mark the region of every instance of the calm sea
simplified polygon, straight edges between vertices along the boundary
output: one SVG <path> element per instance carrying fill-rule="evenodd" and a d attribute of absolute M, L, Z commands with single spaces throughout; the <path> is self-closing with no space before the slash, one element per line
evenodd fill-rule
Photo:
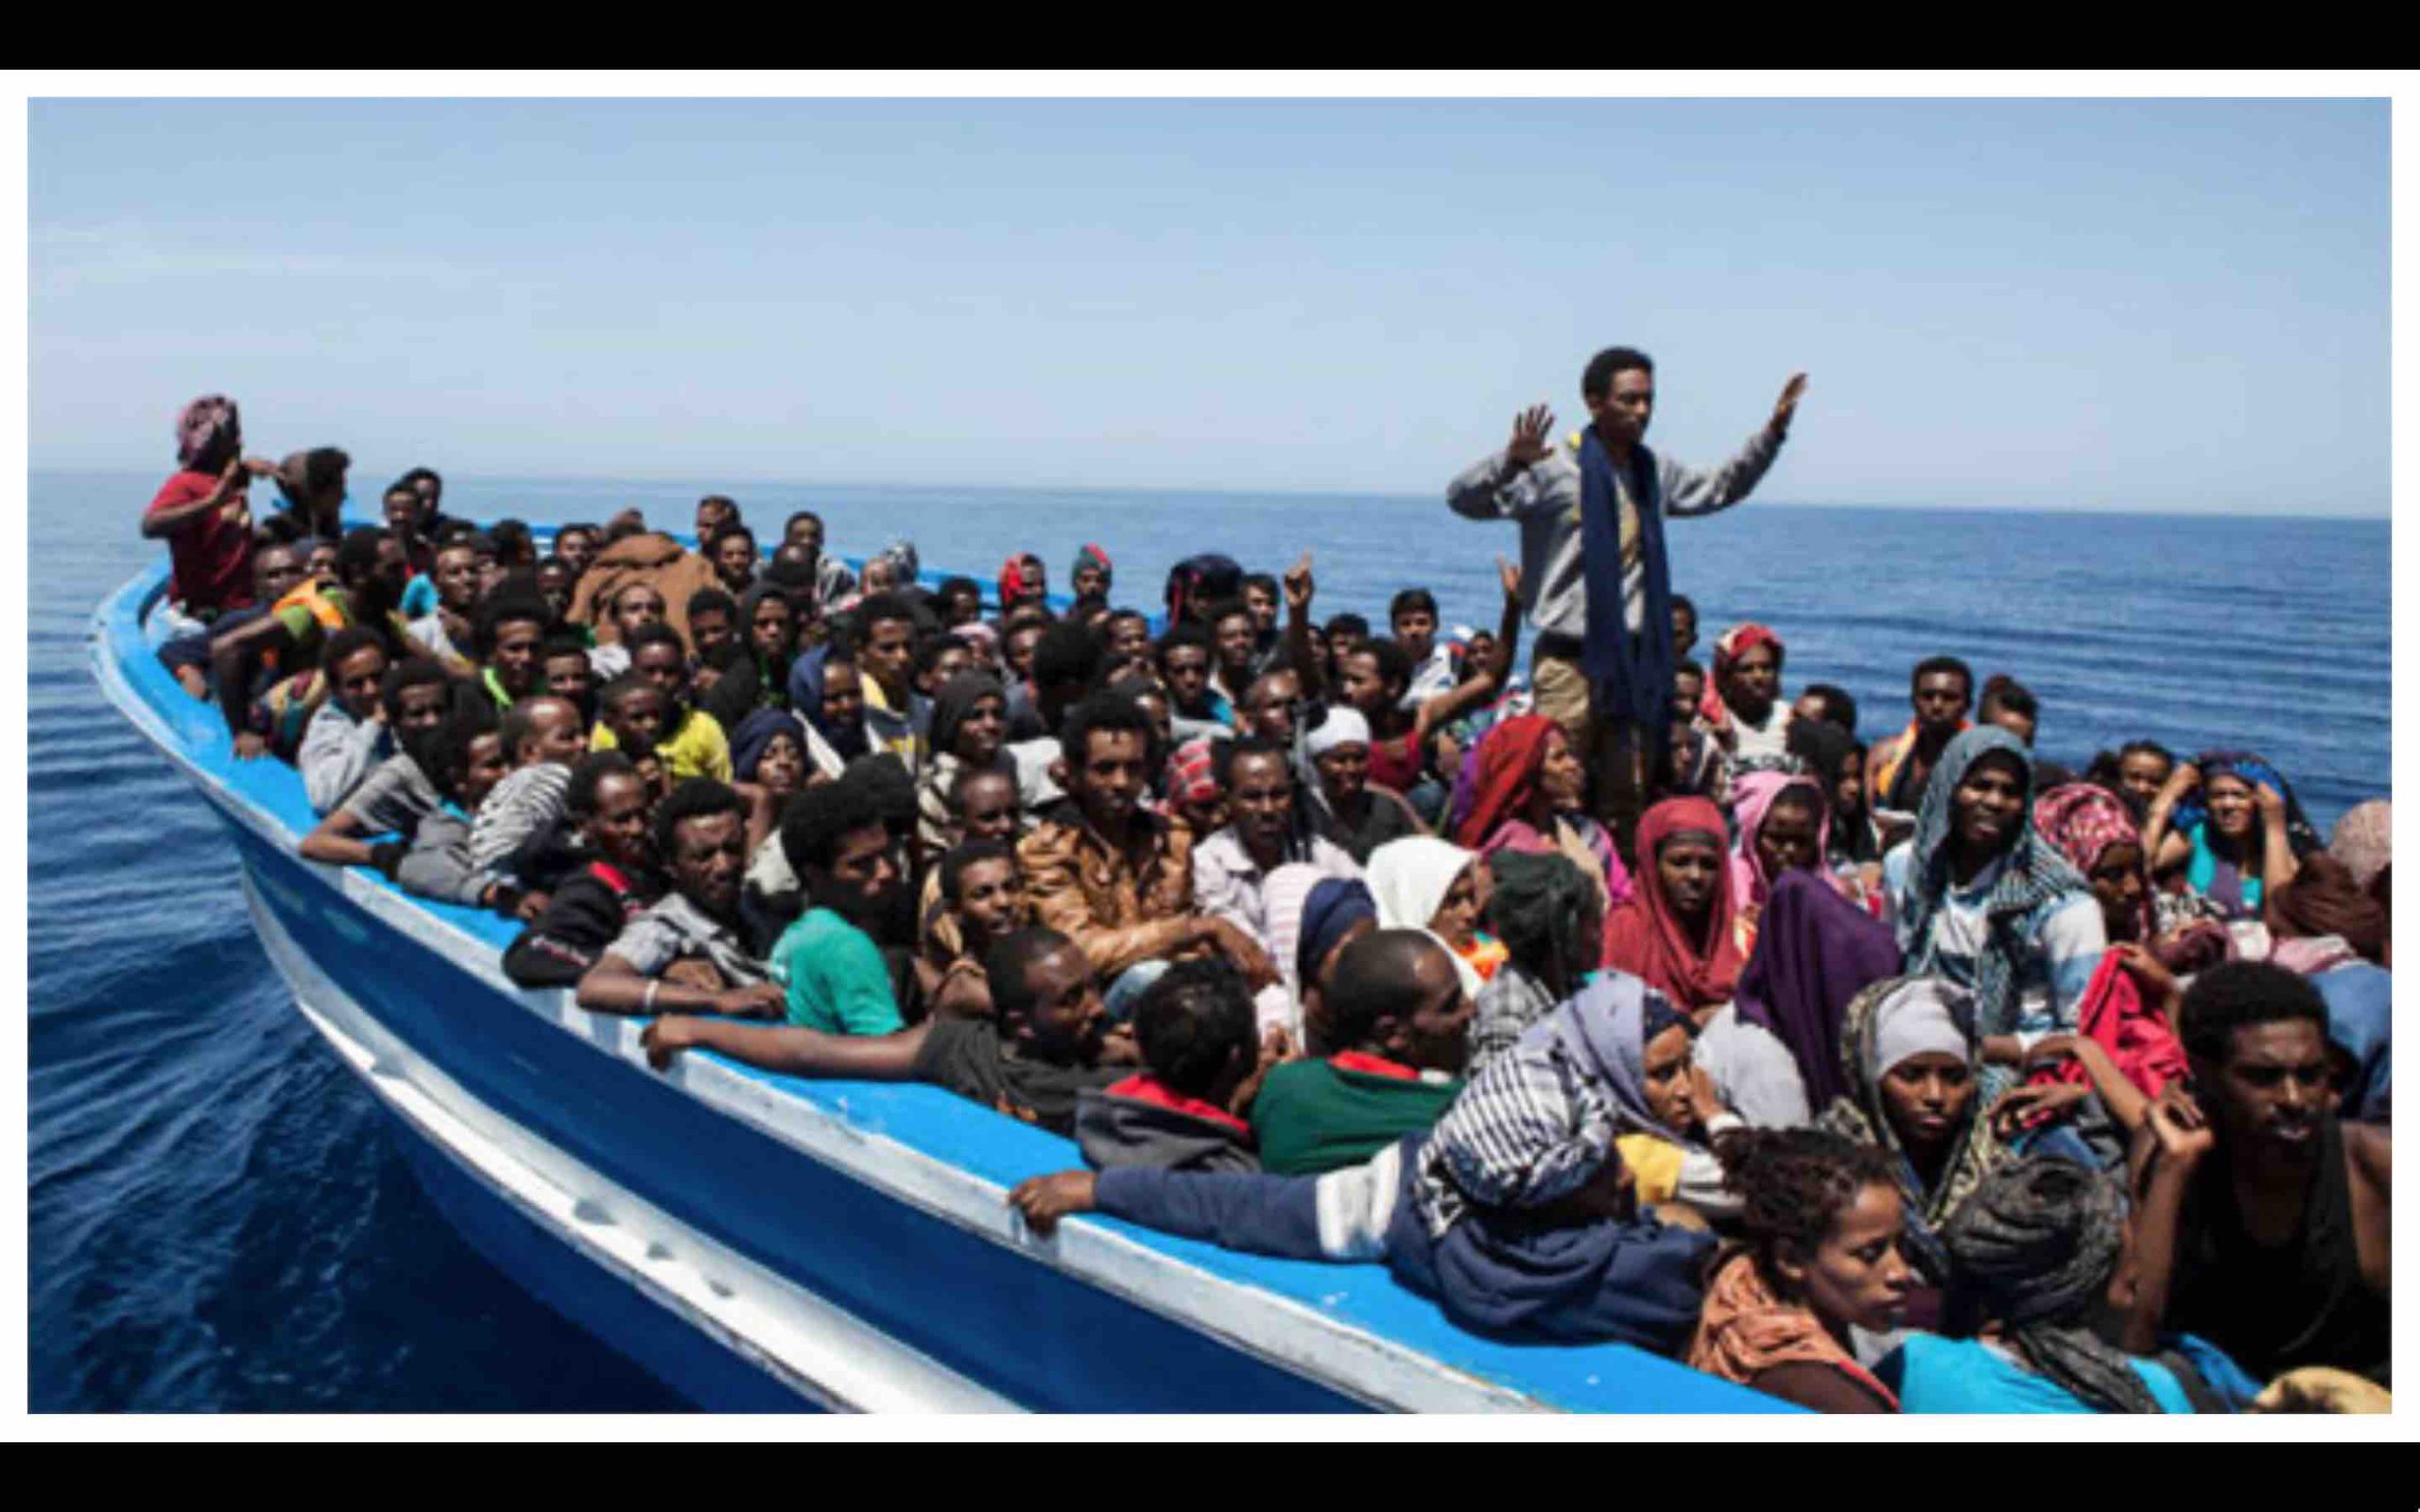
<path fill-rule="evenodd" d="M 41 1411 L 655 1411 L 683 1405 L 666 1389 L 523 1294 L 456 1238 L 411 1181 L 382 1110 L 297 1015 L 249 930 L 231 852 L 208 809 L 103 700 L 85 664 L 86 622 L 94 603 L 155 557 L 134 524 L 159 476 L 36 472 L 29 480 L 29 1333 L 31 1406 Z M 2039 747 L 2068 765 L 2139 734 L 2186 751 L 2222 744 L 2262 750 L 2284 770 L 2323 831 L 2351 803 L 2388 790 L 2389 526 L 2384 523 L 1820 508 L 1754 499 L 1724 516 L 1672 526 L 1677 587 L 1697 600 L 1707 638 L 1736 618 L 1762 619 L 1787 641 L 1786 684 L 1831 680 L 1856 695 L 1868 739 L 1904 724 L 1908 667 L 1935 651 L 2019 677 L 2044 700 Z M 1355 609 L 1378 623 L 1394 588 L 1427 585 L 1451 622 L 1493 623 L 1499 599 L 1493 558 L 1514 551 L 1512 527 L 1461 522 L 1437 499 L 723 485 L 768 537 L 795 507 L 823 512 L 834 549 L 853 557 L 910 539 L 925 563 L 990 580 L 1012 550 L 1042 551 L 1058 589 L 1080 543 L 1098 542 L 1115 561 L 1118 601 L 1154 609 L 1170 561 L 1210 548 L 1272 572 L 1313 550 L 1322 614 Z M 550 524 L 642 506 L 654 523 L 685 529 L 700 486 L 462 479 L 446 495 L 450 512 Z M 356 480 L 401 472 L 408 458 L 364 462 Z"/>

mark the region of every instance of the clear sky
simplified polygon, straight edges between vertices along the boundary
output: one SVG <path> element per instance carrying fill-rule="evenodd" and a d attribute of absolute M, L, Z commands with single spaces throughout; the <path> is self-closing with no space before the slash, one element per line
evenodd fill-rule
<path fill-rule="evenodd" d="M 29 115 L 31 459 L 36 468 L 166 465 L 171 414 L 197 392 L 233 393 L 258 451 L 333 443 L 467 474 L 1428 492 L 1502 439 L 1516 407 L 1544 399 L 1579 422 L 1578 370 L 1598 346 L 1632 343 L 1656 356 L 1662 399 L 1651 440 L 1690 461 L 1717 462 L 1763 419 L 1787 374 L 1805 368 L 1812 385 L 1769 496 L 1807 502 L 2384 514 L 2389 503 L 2389 109 L 2384 102 L 216 101 L 33 101 Z"/>

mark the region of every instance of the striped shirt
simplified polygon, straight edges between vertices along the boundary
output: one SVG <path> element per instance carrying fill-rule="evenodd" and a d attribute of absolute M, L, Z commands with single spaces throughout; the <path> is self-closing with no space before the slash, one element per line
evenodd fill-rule
<path fill-rule="evenodd" d="M 502 876 L 512 855 L 534 835 L 559 822 L 565 813 L 570 769 L 559 763 L 544 762 L 516 770 L 499 782 L 477 809 L 470 838 L 470 861 L 479 870 Z"/>
<path fill-rule="evenodd" d="M 2089 890 L 2068 894 L 2030 914 L 2007 919 L 2021 943 L 2015 960 L 2015 1010 L 2013 1025 L 1982 1025 L 1983 1033 L 2014 1033 L 2026 1041 L 2076 1027 L 2079 1005 L 2108 946 L 2100 906 Z M 1977 984 L 1977 962 L 1992 931 L 1984 907 L 2006 865 L 2004 857 L 1984 868 L 1965 887 L 1949 886 L 1927 936 L 1907 952 L 1906 971 L 1940 974 L 1971 990 Z M 1903 842 L 1887 852 L 1883 864 L 1885 897 L 1893 921 L 1907 908 L 1911 843 Z"/>

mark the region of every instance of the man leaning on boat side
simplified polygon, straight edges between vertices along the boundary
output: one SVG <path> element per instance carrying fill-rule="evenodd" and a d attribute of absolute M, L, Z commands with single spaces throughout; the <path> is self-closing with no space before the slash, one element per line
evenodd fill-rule
<path fill-rule="evenodd" d="M 1555 719 L 1589 761 L 1598 814 L 1627 854 L 1634 827 L 1665 762 L 1674 662 L 1664 518 L 1711 514 L 1746 498 L 1777 455 L 1806 381 L 1803 372 L 1789 379 L 1767 422 L 1725 466 L 1704 472 L 1651 452 L 1643 442 L 1655 402 L 1653 364 L 1643 352 L 1618 346 L 1597 353 L 1582 374 L 1582 392 L 1592 424 L 1554 443 L 1552 411 L 1542 404 L 1516 416 L 1507 446 L 1476 463 L 1448 485 L 1448 507 L 1467 519 L 1514 519 L 1520 523 L 1525 606 L 1537 633 L 1532 671 L 1537 711 Z"/>
<path fill-rule="evenodd" d="M 738 903 L 746 862 L 747 802 L 729 786 L 710 779 L 694 779 L 676 787 L 657 810 L 656 845 L 674 890 L 634 919 L 579 981 L 579 1005 L 596 1011 L 631 1014 L 699 1012 L 777 1018 L 785 1007 L 785 990 L 769 977 L 758 943 L 750 939 Z"/>
<path fill-rule="evenodd" d="M 1135 1061 L 1132 1038 L 1111 1035 L 1098 984 L 1080 945 L 1053 930 L 1038 927 L 1017 931 L 990 948 L 984 967 L 994 1016 L 987 1020 L 937 1015 L 894 1034 L 834 1035 L 797 1025 L 763 1026 L 690 1017 L 658 1018 L 642 1034 L 649 1063 L 661 1073 L 685 1049 L 705 1048 L 749 1065 L 791 1075 L 890 1082 L 921 1081 L 939 1086 L 1012 1117 L 1072 1136 L 1080 1093 L 1124 1080 Z"/>

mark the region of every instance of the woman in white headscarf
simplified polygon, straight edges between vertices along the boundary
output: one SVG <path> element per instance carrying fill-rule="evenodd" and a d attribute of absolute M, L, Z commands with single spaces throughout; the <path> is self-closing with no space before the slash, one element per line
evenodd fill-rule
<path fill-rule="evenodd" d="M 1476 852 L 1436 837 L 1413 836 L 1390 842 L 1372 852 L 1366 877 L 1377 902 L 1380 928 L 1422 930 L 1440 941 L 1454 957 L 1466 992 L 1475 997 L 1507 954 L 1501 943 L 1479 933 L 1477 927 L 1484 902 L 1482 869 Z"/>

